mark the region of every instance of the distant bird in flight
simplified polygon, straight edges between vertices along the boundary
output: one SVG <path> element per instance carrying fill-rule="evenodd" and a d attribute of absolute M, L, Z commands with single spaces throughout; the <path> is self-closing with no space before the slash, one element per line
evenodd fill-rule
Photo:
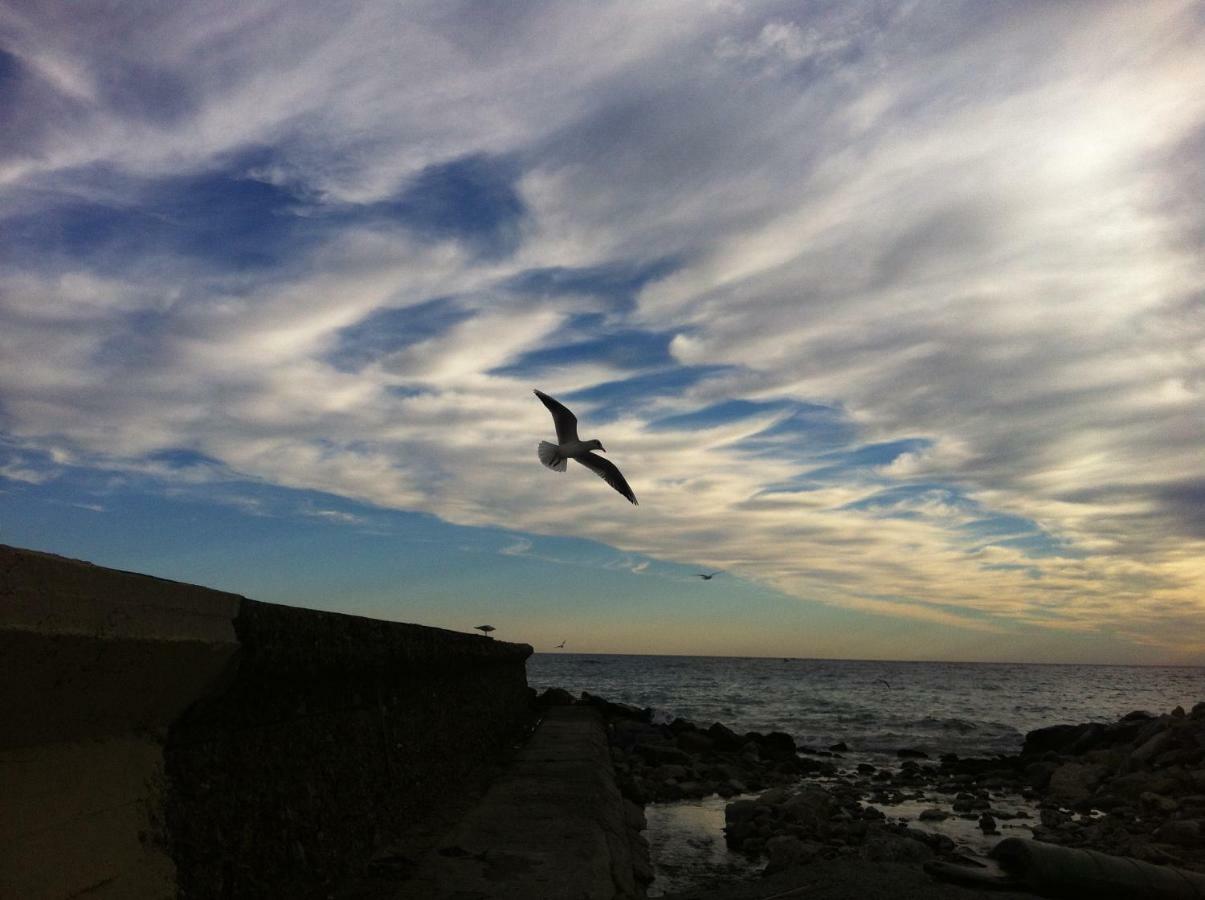
<path fill-rule="evenodd" d="M 484 625 L 474 626 L 475 630 L 482 631 L 487 637 L 492 632 L 496 630 L 494 626 L 488 624 Z"/>
<path fill-rule="evenodd" d="M 875 679 L 875 683 L 879 683 L 883 684 L 886 688 L 891 689 L 891 684 L 884 679 L 880 678 Z"/>
<path fill-rule="evenodd" d="M 558 649 L 563 649 L 565 646 L 565 642 L 563 639 L 563 641 L 559 643 L 556 647 Z"/>
<path fill-rule="evenodd" d="M 561 472 L 566 471 L 568 458 L 574 459 L 600 476 L 612 487 L 624 496 L 634 505 L 638 505 L 634 493 L 619 470 L 613 463 L 590 451 L 597 450 L 606 452 L 599 440 L 582 441 L 578 437 L 576 416 L 560 402 L 538 390 L 533 391 L 553 415 L 558 441 L 557 445 L 547 441 L 541 441 L 538 447 L 538 455 L 541 462 L 550 469 Z"/>
<path fill-rule="evenodd" d="M 697 577 L 708 581 L 714 578 L 717 575 L 722 573 L 718 571 L 710 574 L 696 573 Z"/>

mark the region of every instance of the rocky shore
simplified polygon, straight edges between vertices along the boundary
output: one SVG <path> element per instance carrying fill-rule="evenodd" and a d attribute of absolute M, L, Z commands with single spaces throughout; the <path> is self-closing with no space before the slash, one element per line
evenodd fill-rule
<path fill-rule="evenodd" d="M 765 862 L 766 875 L 823 861 L 846 859 L 910 865 L 934 858 L 956 860 L 968 853 L 968 842 L 950 834 L 975 833 L 986 847 L 1006 833 L 1077 847 L 1205 872 L 1205 703 L 1161 715 L 1136 710 L 1116 722 L 1057 725 L 1029 732 L 1018 755 L 965 759 L 949 753 L 932 760 L 920 750 L 900 747 L 893 765 L 874 765 L 858 759 L 857 749 L 841 743 L 823 748 L 798 746 L 791 736 L 780 732 L 739 734 L 719 722 L 704 726 L 681 719 L 659 721 L 651 710 L 615 703 L 584 693 L 578 698 L 552 688 L 539 697 L 540 705 L 585 704 L 597 707 L 606 719 L 617 783 L 626 798 L 639 805 L 720 795 L 729 799 L 725 813 L 725 838 L 730 849 Z"/>

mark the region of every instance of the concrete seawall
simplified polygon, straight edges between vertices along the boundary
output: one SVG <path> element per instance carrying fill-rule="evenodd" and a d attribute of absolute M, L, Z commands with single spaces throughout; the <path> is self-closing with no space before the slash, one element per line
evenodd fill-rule
<path fill-rule="evenodd" d="M 523 735 L 530 714 L 524 664 L 532 648 L 444 630 L 264 604 L 234 595 L 0 545 L 0 897 L 55 898 L 319 896 L 405 828 L 422 822 L 441 799 Z"/>

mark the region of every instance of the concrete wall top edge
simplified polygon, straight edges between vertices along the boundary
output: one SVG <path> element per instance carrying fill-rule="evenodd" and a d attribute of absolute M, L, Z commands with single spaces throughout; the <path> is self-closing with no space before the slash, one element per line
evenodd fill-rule
<path fill-rule="evenodd" d="M 534 651 L 529 645 L 499 641 L 479 635 L 433 627 L 250 600 L 239 595 L 157 577 L 113 569 L 43 552 L 0 545 L 0 631 L 99 638 L 108 641 L 193 641 L 216 645 L 254 647 L 260 659 L 285 665 L 389 666 L 476 665 L 526 659 Z"/>

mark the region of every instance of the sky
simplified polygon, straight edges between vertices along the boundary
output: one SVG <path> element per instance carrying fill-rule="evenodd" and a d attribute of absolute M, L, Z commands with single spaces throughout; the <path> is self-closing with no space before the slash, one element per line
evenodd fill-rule
<path fill-rule="evenodd" d="M 1205 7 L 1195 2 L 935 2 L 679 0 L 648 2 L 205 2 L 117 4 L 0 2 L 0 542 L 233 591 L 259 599 L 465 630 L 489 622 L 499 638 L 574 651 L 860 658 L 1205 664 L 1205 53 Z M 553 426 L 533 387 L 571 406 L 586 438 L 599 438 L 640 499 L 635 507 L 580 465 L 553 473 L 535 455 Z"/>

